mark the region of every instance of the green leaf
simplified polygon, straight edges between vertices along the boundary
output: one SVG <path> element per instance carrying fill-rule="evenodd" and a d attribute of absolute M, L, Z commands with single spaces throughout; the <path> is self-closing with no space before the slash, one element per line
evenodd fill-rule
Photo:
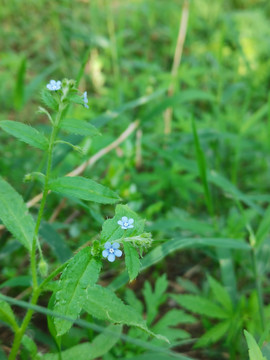
<path fill-rule="evenodd" d="M 4 120 L 0 121 L 0 126 L 3 130 L 22 141 L 34 147 L 38 148 L 42 150 L 46 150 L 48 146 L 48 141 L 46 137 L 34 128 L 25 124 L 19 122 L 7 120 Z"/>
<path fill-rule="evenodd" d="M 78 177 L 63 177 L 55 179 L 50 182 L 49 186 L 51 190 L 62 194 L 66 196 L 71 196 L 82 200 L 93 201 L 98 203 L 109 204 L 117 203 L 120 199 L 116 193 L 100 184 L 99 184 L 92 180 L 82 177 L 76 176 Z"/>
<path fill-rule="evenodd" d="M 73 253 L 72 252 L 68 246 L 65 240 L 54 228 L 53 225 L 45 222 L 42 222 L 41 226 L 39 231 L 42 238 L 48 243 L 51 248 L 53 252 L 61 263 L 63 263 L 72 257 Z"/>
<path fill-rule="evenodd" d="M 47 315 L 47 322 L 49 331 L 56 345 L 59 352 L 61 352 L 61 345 L 62 337 L 58 337 L 57 334 L 56 328 L 54 323 L 54 319 L 51 315 Z M 55 297 L 56 293 L 53 293 L 50 299 L 47 307 L 49 310 L 53 310 L 55 302 Z"/>
<path fill-rule="evenodd" d="M 95 284 L 98 278 L 101 267 L 101 263 L 92 258 L 89 247 L 82 250 L 72 258 L 60 277 L 59 289 L 56 294 L 56 302 L 54 308 L 55 311 L 63 315 L 68 316 L 75 320 L 81 311 L 84 300 L 87 295 L 87 289 Z M 62 335 L 68 331 L 72 325 L 72 322 L 59 318 L 55 318 L 54 321 L 58 336 Z"/>
<path fill-rule="evenodd" d="M 139 313 L 129 305 L 125 305 L 114 293 L 107 288 L 104 288 L 98 285 L 94 285 L 93 287 L 87 289 L 87 296 L 84 300 L 84 310 L 93 316 L 98 319 L 105 320 L 118 324 L 125 324 L 129 326 L 133 326 L 137 327 L 146 332 L 150 335 L 162 340 L 169 341 L 162 336 L 155 334 L 149 330 L 144 320 Z"/>
<path fill-rule="evenodd" d="M 143 220 L 133 211 L 126 205 L 120 205 L 120 204 L 116 206 L 115 212 L 115 216 L 111 219 L 105 221 L 102 227 L 101 238 L 102 242 L 119 240 L 120 238 L 124 237 L 126 238 L 142 234 L 144 230 L 144 225 L 145 221 Z M 135 219 L 133 223 L 134 227 L 126 230 L 122 229 L 118 222 L 124 216 Z"/>
<path fill-rule="evenodd" d="M 18 330 L 18 326 L 13 312 L 9 304 L 6 302 L 2 300 L 0 300 L 0 320 L 5 322 L 6 323 L 15 331 L 17 331 Z"/>
<path fill-rule="evenodd" d="M 166 301 L 166 296 L 167 298 L 166 292 L 168 285 L 168 281 L 166 277 L 166 274 L 163 274 L 162 276 L 158 278 L 156 282 L 153 291 L 149 282 L 147 280 L 144 285 L 143 294 L 145 299 L 147 310 L 147 324 L 151 324 L 153 320 L 154 320 L 158 313 L 159 306 L 164 302 Z"/>
<path fill-rule="evenodd" d="M 140 263 L 139 256 L 137 251 L 130 243 L 124 242 L 123 245 L 124 246 L 125 258 L 126 267 L 127 267 L 130 280 L 131 281 L 135 279 L 138 274 L 140 270 L 141 265 Z"/>
<path fill-rule="evenodd" d="M 13 278 L 10 279 L 2 283 L 1 282 L 0 289 L 6 287 L 28 287 L 32 285 L 32 277 L 28 275 L 23 275 L 25 276 L 20 276 Z"/>
<path fill-rule="evenodd" d="M 15 237 L 19 241 L 29 250 L 31 250 L 32 240 L 33 242 L 34 231 L 35 225 L 33 219 L 29 213 L 27 208 L 21 196 L 0 176 L 0 218 L 6 227 Z"/>
<path fill-rule="evenodd" d="M 266 237 L 269 233 L 270 229 L 270 206 L 268 206 L 268 207 L 264 214 L 257 230 L 255 238 L 256 238 L 256 246 L 258 246 L 264 241 Z"/>
<path fill-rule="evenodd" d="M 244 251 L 250 251 L 251 248 L 250 245 L 239 239 L 239 240 L 224 238 L 177 238 L 164 242 L 163 244 L 156 247 L 143 258 L 141 262 L 142 266 L 141 271 L 157 263 L 170 254 L 176 252 L 174 251 L 190 248 L 196 248 L 204 246 L 212 246 L 222 248 L 232 249 L 236 249 Z M 128 276 L 126 272 L 123 272 L 120 276 L 115 279 L 110 285 L 110 289 L 118 289 L 125 284 L 128 280 Z"/>
<path fill-rule="evenodd" d="M 254 338 L 248 331 L 244 330 L 244 334 L 246 338 L 246 341 L 248 345 L 249 353 L 249 359 L 252 360 L 267 360 L 263 355 L 259 347 Z"/>
<path fill-rule="evenodd" d="M 77 345 L 67 350 L 61 352 L 62 360 L 87 359 L 87 360 L 96 359 L 108 353 L 111 348 L 116 344 L 120 337 L 122 330 L 122 326 L 118 325 L 109 325 L 104 331 L 104 332 L 94 338 L 94 340 L 90 343 L 85 343 Z M 59 360 L 58 354 L 45 354 L 43 357 L 44 360 Z"/>
<path fill-rule="evenodd" d="M 54 96 L 55 95 L 48 90 L 49 89 L 44 88 L 41 93 L 41 98 L 44 104 L 49 108 L 55 111 L 58 111 L 58 107 L 59 107 L 58 103 Z"/>
<path fill-rule="evenodd" d="M 213 215 L 214 212 L 212 198 L 209 188 L 209 185 L 207 175 L 207 168 L 204 154 L 200 144 L 199 138 L 197 133 L 196 124 L 193 118 L 192 121 L 192 127 L 195 146 L 196 152 L 197 162 L 201 180 L 203 184 L 205 199 L 209 214 Z"/>
<path fill-rule="evenodd" d="M 16 110 L 22 109 L 21 108 L 24 103 L 24 82 L 26 70 L 26 58 L 24 57 L 21 62 L 18 71 L 16 81 L 14 96 L 14 103 Z"/>
<path fill-rule="evenodd" d="M 25 335 L 24 335 L 22 339 L 22 344 L 29 354 L 32 360 L 36 359 L 36 354 L 37 356 L 38 350 L 37 345 L 35 343 L 29 336 Z"/>
<path fill-rule="evenodd" d="M 229 295 L 225 288 L 216 280 L 210 276 L 208 276 L 208 279 L 210 286 L 215 298 L 227 311 L 232 313 L 233 310 L 233 306 Z"/>
<path fill-rule="evenodd" d="M 229 314 L 223 309 L 211 301 L 203 297 L 195 295 L 181 295 L 171 294 L 170 296 L 181 306 L 188 310 L 197 314 L 203 315 L 212 318 L 224 319 L 228 318 Z"/>
<path fill-rule="evenodd" d="M 92 136 L 100 135 L 100 133 L 95 126 L 92 125 L 88 122 L 83 120 L 79 120 L 70 118 L 64 118 L 60 123 L 60 128 L 70 133 L 86 136 Z"/>
<path fill-rule="evenodd" d="M 210 344 L 212 344 L 216 342 L 221 339 L 224 335 L 226 335 L 229 329 L 231 323 L 229 322 L 231 321 L 226 321 L 222 322 L 212 326 L 211 329 L 204 333 L 204 335 L 200 338 L 198 342 L 196 343 L 195 348 L 201 347 L 205 347 Z"/>
<path fill-rule="evenodd" d="M 190 334 L 188 332 L 178 328 L 171 328 L 180 324 L 187 323 L 191 324 L 197 322 L 197 319 L 181 310 L 175 309 L 173 309 L 169 311 L 154 325 L 153 330 L 156 332 L 166 334 L 166 335 L 171 342 L 175 341 L 178 339 L 185 339 L 190 337 Z"/>

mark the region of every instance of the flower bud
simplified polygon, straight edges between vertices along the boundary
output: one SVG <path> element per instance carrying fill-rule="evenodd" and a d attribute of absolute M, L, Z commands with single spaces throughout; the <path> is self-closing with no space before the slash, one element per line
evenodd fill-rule
<path fill-rule="evenodd" d="M 42 258 L 39 263 L 38 266 L 39 271 L 41 276 L 44 277 L 46 277 L 48 273 L 48 265 L 43 258 Z"/>

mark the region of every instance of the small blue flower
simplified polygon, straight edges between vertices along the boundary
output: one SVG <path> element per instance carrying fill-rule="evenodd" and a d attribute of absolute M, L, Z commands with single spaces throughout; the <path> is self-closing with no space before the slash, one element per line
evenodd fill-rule
<path fill-rule="evenodd" d="M 129 229 L 134 227 L 133 222 L 134 224 L 134 219 L 132 218 L 129 219 L 125 216 L 123 216 L 121 220 L 118 221 L 119 226 L 120 225 L 122 229 Z"/>
<path fill-rule="evenodd" d="M 115 257 L 121 257 L 122 253 L 122 251 L 118 249 L 120 246 L 120 244 L 116 242 L 112 244 L 110 242 L 106 242 L 104 246 L 105 248 L 102 253 L 103 257 L 108 259 L 109 262 L 113 262 L 115 261 Z"/>
<path fill-rule="evenodd" d="M 88 109 L 89 109 L 89 106 L 87 105 L 88 103 L 87 93 L 86 90 L 83 94 L 84 107 Z"/>
<path fill-rule="evenodd" d="M 61 81 L 50 80 L 49 84 L 46 85 L 47 88 L 51 91 L 56 91 L 61 89 Z"/>

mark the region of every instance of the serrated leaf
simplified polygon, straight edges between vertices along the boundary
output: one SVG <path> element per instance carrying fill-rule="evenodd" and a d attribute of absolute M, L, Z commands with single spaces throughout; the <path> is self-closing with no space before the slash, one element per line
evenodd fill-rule
<path fill-rule="evenodd" d="M 254 338 L 248 331 L 244 330 L 244 334 L 248 345 L 249 352 L 249 356 L 250 360 L 267 360 L 263 355 L 259 347 Z"/>
<path fill-rule="evenodd" d="M 210 276 L 208 276 L 208 280 L 212 291 L 216 300 L 229 312 L 232 312 L 233 310 L 233 306 L 229 295 L 225 288 L 216 280 Z"/>
<path fill-rule="evenodd" d="M 0 120 L 0 127 L 5 131 L 11 135 L 28 144 L 34 147 L 38 148 L 42 150 L 46 150 L 48 146 L 48 141 L 46 137 L 34 128 L 25 124 L 15 121 L 6 120 L 2 120 L 1 122 Z"/>
<path fill-rule="evenodd" d="M 125 262 L 128 272 L 130 280 L 131 281 L 135 279 L 139 272 L 141 266 L 138 253 L 136 249 L 129 243 L 127 242 L 125 242 L 123 243 L 125 255 Z"/>
<path fill-rule="evenodd" d="M 33 242 L 34 231 L 35 225 L 33 219 L 29 213 L 27 208 L 22 198 L 4 179 L 0 177 L 0 218 L 6 227 L 15 237 L 19 241 L 29 250 L 31 250 L 32 240 Z"/>
<path fill-rule="evenodd" d="M 170 296 L 180 305 L 186 309 L 197 314 L 203 315 L 212 318 L 216 318 L 225 319 L 229 316 L 227 312 L 213 302 L 203 297 L 195 295 L 179 295 L 171 294 Z"/>
<path fill-rule="evenodd" d="M 95 285 L 87 290 L 87 296 L 85 299 L 83 307 L 90 314 L 96 318 L 109 321 L 118 324 L 125 324 L 129 326 L 133 326 L 137 327 L 146 332 L 150 335 L 162 340 L 168 341 L 166 338 L 160 335 L 157 335 L 150 331 L 147 326 L 145 321 L 137 311 L 130 306 L 125 304 L 111 291 L 107 288 L 104 288 L 98 285 Z"/>
<path fill-rule="evenodd" d="M 115 216 L 111 219 L 105 221 L 102 227 L 101 238 L 102 242 L 110 241 L 110 242 L 114 241 L 123 237 L 129 237 L 139 235 L 143 233 L 145 220 L 143 220 L 133 211 L 126 205 L 117 205 L 115 211 Z M 124 216 L 134 219 L 134 228 L 128 229 L 126 230 L 122 229 L 118 222 Z"/>
<path fill-rule="evenodd" d="M 122 326 L 118 325 L 109 325 L 104 332 L 94 338 L 94 340 L 90 343 L 85 343 L 77 345 L 67 350 L 61 352 L 61 356 L 62 360 L 87 359 L 87 360 L 96 359 L 100 357 L 109 352 L 109 351 L 116 343 L 119 339 L 122 331 Z M 44 360 L 58 360 L 59 358 L 58 354 L 45 354 L 43 357 Z M 111 331 L 109 332 L 105 331 Z"/>
<path fill-rule="evenodd" d="M 9 304 L 6 302 L 2 300 L 0 300 L 0 320 L 3 321 L 9 325 L 14 331 L 19 329 L 13 312 Z"/>
<path fill-rule="evenodd" d="M 225 321 L 212 326 L 210 330 L 209 330 L 201 337 L 197 343 L 196 342 L 195 348 L 201 347 L 205 347 L 210 344 L 212 344 L 218 341 L 219 340 L 227 333 L 231 323 L 229 322 L 231 321 Z"/>
<path fill-rule="evenodd" d="M 41 98 L 44 104 L 49 108 L 55 111 L 59 110 L 58 109 L 58 103 L 56 99 L 54 97 L 53 93 L 52 93 L 47 89 L 46 88 L 42 90 L 41 94 Z"/>
<path fill-rule="evenodd" d="M 70 133 L 86 136 L 95 136 L 100 135 L 100 133 L 95 126 L 91 125 L 89 122 L 82 120 L 73 119 L 69 118 L 64 118 L 60 123 L 60 128 Z"/>
<path fill-rule="evenodd" d="M 82 177 L 76 176 L 78 177 L 61 177 L 51 181 L 49 185 L 51 190 L 62 194 L 66 196 L 71 196 L 82 200 L 93 201 L 98 203 L 109 204 L 117 203 L 120 199 L 118 195 L 114 192 L 108 188 L 101 185 L 92 180 Z"/>
<path fill-rule="evenodd" d="M 98 279 L 101 267 L 101 263 L 92 258 L 89 247 L 87 247 L 74 256 L 66 267 L 61 276 L 59 285 L 59 289 L 56 294 L 56 302 L 54 308 L 55 311 L 63 315 L 71 317 L 75 320 L 79 314 L 82 308 L 84 300 L 87 295 L 87 289 L 95 284 Z M 62 335 L 68 331 L 72 324 L 71 322 L 60 318 L 55 318 L 54 321 L 58 336 Z"/>

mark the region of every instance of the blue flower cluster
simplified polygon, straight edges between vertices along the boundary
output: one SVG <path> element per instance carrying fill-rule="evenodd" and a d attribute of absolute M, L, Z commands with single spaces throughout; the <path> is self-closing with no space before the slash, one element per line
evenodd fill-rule
<path fill-rule="evenodd" d="M 134 224 L 134 219 L 132 218 L 129 219 L 125 216 L 123 216 L 121 220 L 118 221 L 118 223 L 121 227 L 121 228 L 126 230 L 127 229 L 133 228 L 134 227 L 133 222 Z"/>
<path fill-rule="evenodd" d="M 61 89 L 61 81 L 50 80 L 49 84 L 46 85 L 47 88 L 51 91 L 56 91 Z"/>

